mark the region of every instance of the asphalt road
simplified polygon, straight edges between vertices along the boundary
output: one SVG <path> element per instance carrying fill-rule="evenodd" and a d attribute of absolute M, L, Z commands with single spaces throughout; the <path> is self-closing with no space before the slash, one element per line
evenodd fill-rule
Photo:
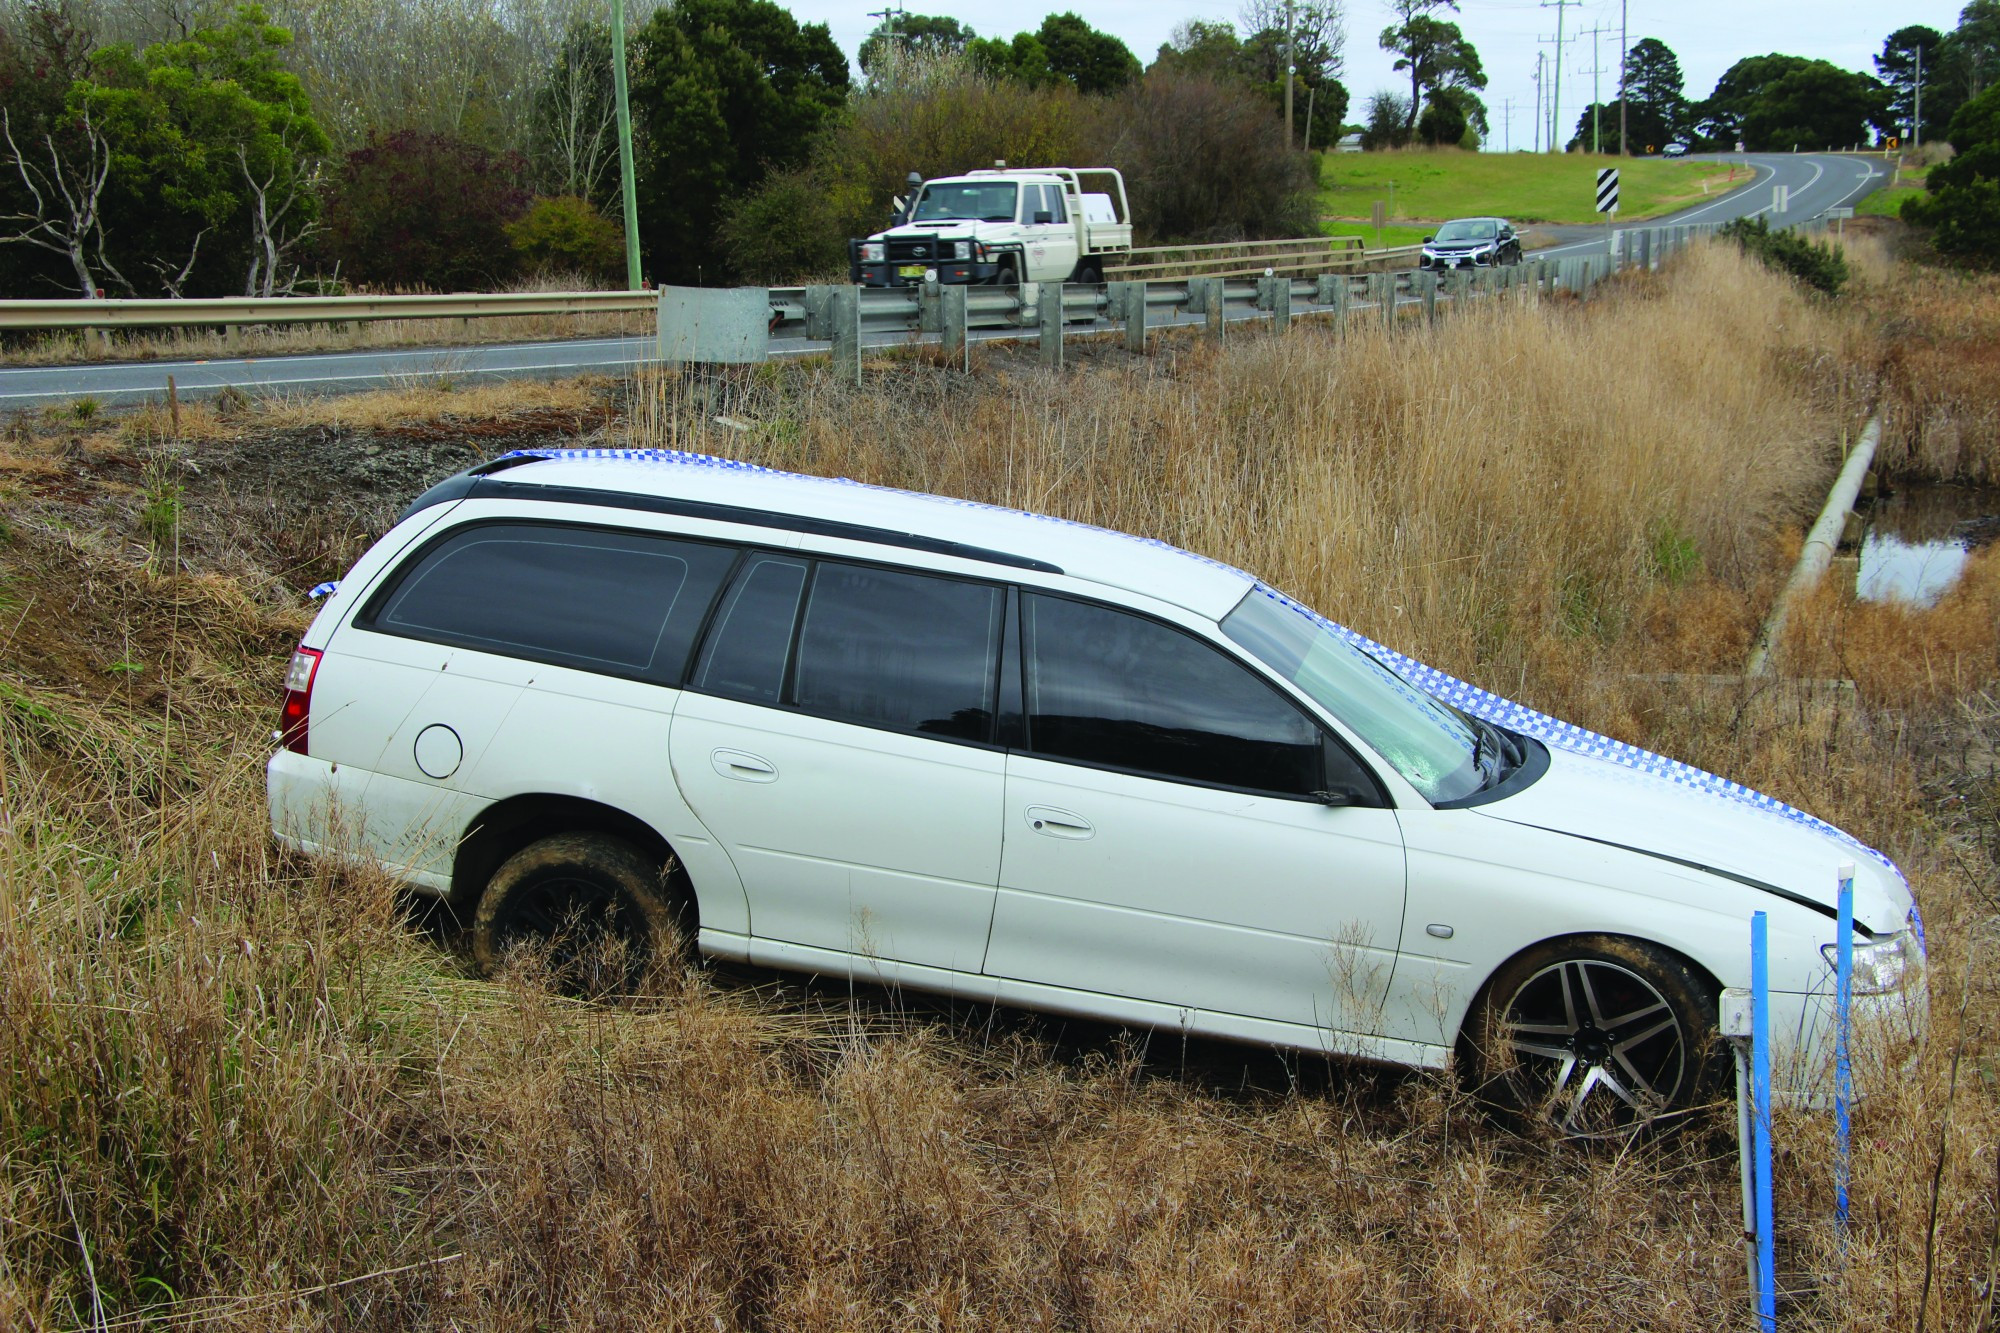
<path fill-rule="evenodd" d="M 653 360 L 653 338 L 635 337 L 415 350 L 369 351 L 263 358 L 157 361 L 0 368 L 0 411 L 31 409 L 88 396 L 105 406 L 162 399 L 169 374 L 182 395 L 200 398 L 232 385 L 258 395 L 341 393 L 445 380 L 555 378 L 584 373 L 618 373 Z M 1889 176 L 1881 159 L 1847 155 L 1711 155 L 1697 160 L 1736 161 L 1755 173 L 1751 185 L 1638 227 L 1721 222 L 1740 216 L 1770 215 L 1777 221 L 1805 221 L 1835 207 L 1849 206 Z M 1610 227 L 1543 227 L 1558 243 L 1532 252 L 1535 257 L 1567 257 L 1607 249 Z M 773 339 L 773 356 L 804 355 L 824 348 L 797 338 Z M 1788 211 L 1773 215 L 1774 185 L 1791 187 Z M 975 330 L 976 342 L 1017 337 L 1015 329 Z M 910 335 L 893 332 L 868 339 L 871 346 L 905 343 Z M 1150 317 L 1159 324 L 1199 321 L 1199 315 L 1175 319 L 1157 311 Z M 1075 325 L 1074 332 L 1107 327 Z"/>

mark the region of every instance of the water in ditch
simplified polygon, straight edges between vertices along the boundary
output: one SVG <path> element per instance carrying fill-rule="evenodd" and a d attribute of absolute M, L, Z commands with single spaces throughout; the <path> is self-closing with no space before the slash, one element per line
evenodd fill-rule
<path fill-rule="evenodd" d="M 1870 506 L 1860 557 L 1855 595 L 1862 600 L 1931 606 L 1948 591 L 1965 567 L 1972 551 L 2000 537 L 2000 489 L 1905 483 Z"/>

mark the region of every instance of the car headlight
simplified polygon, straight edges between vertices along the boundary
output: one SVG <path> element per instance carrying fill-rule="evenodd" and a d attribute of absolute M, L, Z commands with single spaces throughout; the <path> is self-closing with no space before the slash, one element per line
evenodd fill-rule
<path fill-rule="evenodd" d="M 860 257 L 862 263 L 877 263 L 884 262 L 885 256 L 885 245 L 881 242 L 864 242 L 860 248 Z"/>
<path fill-rule="evenodd" d="M 1882 994 L 1904 989 L 1922 963 L 1922 953 L 1913 933 L 1906 930 L 1884 940 L 1868 943 L 1855 943 L 1852 953 L 1852 988 L 1855 995 Z M 1830 967 L 1838 968 L 1837 942 L 1822 946 L 1822 953 Z"/>
<path fill-rule="evenodd" d="M 971 243 L 967 241 L 959 241 L 954 244 L 952 255 L 955 259 L 964 260 L 971 258 Z"/>

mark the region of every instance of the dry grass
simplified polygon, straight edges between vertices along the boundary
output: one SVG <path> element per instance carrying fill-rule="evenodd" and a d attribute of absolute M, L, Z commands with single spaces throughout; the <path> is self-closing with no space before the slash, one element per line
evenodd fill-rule
<path fill-rule="evenodd" d="M 2000 275 L 1900 264 L 1886 277 L 1871 276 L 1860 291 L 1878 326 L 1882 372 L 1891 408 L 1890 427 L 1884 438 L 1883 464 L 1891 470 L 1921 476 L 1988 483 L 2000 482 L 2000 399 L 1993 390 L 2000 381 Z"/>
<path fill-rule="evenodd" d="M 515 985 L 478 983 L 376 879 L 324 874 L 269 851 L 257 771 L 298 609 L 269 591 L 336 575 L 356 541 L 240 489 L 192 490 L 168 542 L 140 527 L 148 486 L 90 490 L 30 465 L 68 437 L 12 440 L 0 558 L 0 1192 L 0 1326 L 298 1328 L 1638 1328 L 1704 1331 L 1747 1323 L 1733 1157 L 1706 1132 L 1604 1153 L 1516 1140 L 1477 1119 L 1448 1081 L 1100 1032 L 767 978 L 688 974 L 631 1010 L 582 1009 Z M 1936 1024 L 1916 1066 L 1858 1116 L 1857 1220 L 1844 1266 L 1834 1255 L 1823 1117 L 1780 1119 L 1781 1270 L 1791 1328 L 1976 1327 L 1990 1313 L 1995 1141 L 1993 920 L 1995 668 L 1956 602 L 1853 639 L 1831 669 L 1903 636 L 1938 645 L 1861 680 L 1861 702 L 1803 689 L 1724 690 L 1634 677 L 1735 667 L 1856 413 L 1853 326 L 1720 250 L 1588 308 L 1496 309 L 1384 345 L 1378 332 L 1168 345 L 1149 362 L 1105 354 L 1057 384 L 993 351 L 972 378 L 907 362 L 844 391 L 810 368 L 653 384 L 603 433 L 1034 507 L 1153 534 L 1252 567 L 1367 632 L 1522 698 L 1800 800 L 1897 854 L 1931 924 Z M 341 427 L 243 425 L 190 449 L 207 472 L 274 439 L 388 440 L 393 410 L 378 405 Z M 1858 637 L 1864 612 L 1822 609 Z M 1933 1260 L 1930 1174 L 1941 1160 Z M 1965 597 L 1992 596 L 1990 562 Z"/>

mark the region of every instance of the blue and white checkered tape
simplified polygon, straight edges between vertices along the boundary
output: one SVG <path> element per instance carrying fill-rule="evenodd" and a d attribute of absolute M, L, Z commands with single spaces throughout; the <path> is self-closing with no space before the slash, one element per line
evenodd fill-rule
<path fill-rule="evenodd" d="M 1902 874 L 1890 858 L 1829 823 L 1763 793 L 1695 767 L 1582 728 L 1505 699 L 1428 666 L 1331 621 L 1225 562 L 1174 547 L 1164 542 L 1048 516 L 973 501 L 904 491 L 944 505 L 993 510 L 1048 522 L 1088 528 L 1179 555 L 1202 564 L 1234 573 L 1254 584 L 1260 593 L 1360 648 L 1420 690 L 1498 726 L 1534 737 L 1552 748 L 1608 762 L 1638 774 L 1715 797 L 1806 828 L 1850 846 L 1883 865 L 1900 880 Z M 813 477 L 731 459 L 676 450 L 594 448 L 516 450 L 504 456 L 549 459 L 616 459 L 764 474 L 848 486 L 870 486 L 850 479 Z"/>

